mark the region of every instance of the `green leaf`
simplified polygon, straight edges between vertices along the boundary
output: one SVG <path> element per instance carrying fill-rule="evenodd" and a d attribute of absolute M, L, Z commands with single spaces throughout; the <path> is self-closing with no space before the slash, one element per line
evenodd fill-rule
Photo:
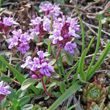
<path fill-rule="evenodd" d="M 85 56 L 87 52 L 87 48 L 86 50 L 84 50 L 81 56 L 80 63 L 79 61 L 78 71 L 80 74 L 81 79 L 85 81 L 86 81 L 86 77 L 84 72 L 83 69 L 84 62 Z"/>
<path fill-rule="evenodd" d="M 54 78 L 59 78 L 59 74 L 58 74 L 55 72 L 51 72 L 51 76 Z"/>
<path fill-rule="evenodd" d="M 75 42 L 79 45 L 82 45 L 82 42 L 80 40 L 76 39 L 73 41 Z"/>
<path fill-rule="evenodd" d="M 66 75 L 67 78 L 74 70 L 75 70 L 79 63 L 77 62 L 72 68 Z"/>
<path fill-rule="evenodd" d="M 20 61 L 21 59 L 20 58 L 12 57 L 9 59 L 13 61 L 14 60 L 15 60 L 18 61 L 16 60 Z"/>
<path fill-rule="evenodd" d="M 48 92 L 49 90 L 49 89 L 55 86 L 56 86 L 56 82 L 52 82 L 54 83 L 50 84 L 47 90 Z"/>
<path fill-rule="evenodd" d="M 21 66 L 21 62 L 20 62 L 16 65 L 15 69 L 19 72 L 21 73 L 22 69 Z"/>
<path fill-rule="evenodd" d="M 27 104 L 20 109 L 24 110 L 32 110 L 33 106 L 32 104 Z"/>
<path fill-rule="evenodd" d="M 1 102 L 1 110 L 5 110 L 4 109 L 6 102 L 6 96 Z"/>
<path fill-rule="evenodd" d="M 63 94 L 66 90 L 66 84 L 64 82 L 60 82 L 60 92 Z"/>
<path fill-rule="evenodd" d="M 17 99 L 14 98 L 12 102 L 13 102 L 13 107 L 16 108 L 18 107 L 19 103 L 17 100 Z"/>
<path fill-rule="evenodd" d="M 72 110 L 74 108 L 76 108 L 74 107 L 78 105 L 76 104 L 74 105 L 73 105 L 67 110 Z"/>
<path fill-rule="evenodd" d="M 0 59 L 0 71 L 5 72 L 6 72 L 6 68 L 5 70 L 6 66 Z M 6 60 L 6 56 L 4 55 L 1 56 Z"/>
<path fill-rule="evenodd" d="M 26 104 L 30 101 L 30 97 L 28 96 L 24 96 L 26 97 L 21 98 L 19 101 L 20 106 L 24 106 Z"/>
<path fill-rule="evenodd" d="M 107 8 L 107 11 L 110 15 L 110 8 Z"/>
<path fill-rule="evenodd" d="M 25 90 L 26 89 L 32 84 L 37 81 L 39 81 L 37 79 L 29 78 L 25 80 L 24 81 L 21 86 L 21 90 Z"/>
<path fill-rule="evenodd" d="M 73 57 L 71 53 L 67 51 L 65 51 L 65 53 L 68 65 L 72 65 L 73 63 Z"/>
<path fill-rule="evenodd" d="M 44 89 L 42 83 L 40 81 L 36 87 L 36 88 L 40 89 Z"/>
<path fill-rule="evenodd" d="M 69 88 L 69 89 L 64 92 L 66 93 L 63 93 L 51 106 L 47 109 L 50 110 L 54 110 L 63 102 L 68 98 L 79 89 L 83 86 L 81 85 L 79 85 L 79 81 L 78 81 L 75 83 L 70 87 Z"/>
<path fill-rule="evenodd" d="M 11 88 L 8 90 L 11 91 L 11 94 L 8 94 L 8 97 L 12 102 L 15 97 L 16 100 L 17 97 L 15 91 Z"/>
<path fill-rule="evenodd" d="M 87 70 L 86 75 L 88 75 L 91 69 L 91 67 L 92 67 L 96 57 L 99 47 L 100 43 L 101 31 L 102 23 L 101 25 L 101 21 L 100 19 L 99 25 L 98 36 L 97 43 L 94 55 L 90 64 Z"/>
<path fill-rule="evenodd" d="M 9 110 L 15 110 L 13 106 L 12 106 L 7 109 Z"/>
<path fill-rule="evenodd" d="M 87 80 L 88 80 L 93 76 L 95 72 L 99 67 L 102 63 L 106 57 L 108 53 L 110 50 L 110 42 L 109 42 L 103 52 L 97 63 L 93 66 L 87 75 Z"/>
<path fill-rule="evenodd" d="M 23 90 L 19 89 L 16 93 L 18 99 L 22 97 L 26 94 L 27 90 Z"/>
<path fill-rule="evenodd" d="M 34 39 L 33 40 L 34 42 L 38 42 L 39 38 L 37 35 L 34 35 Z"/>
<path fill-rule="evenodd" d="M 59 98 L 61 95 L 61 93 L 60 92 L 56 92 L 55 95 L 55 97 Z"/>
<path fill-rule="evenodd" d="M 49 43 L 49 39 L 47 38 L 46 39 L 45 37 L 44 42 L 47 46 Z"/>
<path fill-rule="evenodd" d="M 53 58 L 51 59 L 50 60 L 49 65 L 53 65 L 56 61 L 57 60 Z"/>
<path fill-rule="evenodd" d="M 76 9 L 80 20 L 82 31 L 82 53 L 84 50 L 84 35 L 85 37 L 84 32 L 84 28 L 82 20 L 79 12 L 77 8 L 76 6 Z"/>
<path fill-rule="evenodd" d="M 1 80 L 5 81 L 6 82 L 11 82 L 12 80 L 10 77 L 6 76 L 1 76 Z"/>

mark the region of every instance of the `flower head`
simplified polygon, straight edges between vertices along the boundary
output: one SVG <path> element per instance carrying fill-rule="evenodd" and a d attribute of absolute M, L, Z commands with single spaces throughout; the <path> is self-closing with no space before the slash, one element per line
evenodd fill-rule
<path fill-rule="evenodd" d="M 0 95 L 6 95 L 11 93 L 9 90 L 8 92 L 9 86 L 5 86 L 6 83 L 2 81 L 0 83 Z"/>
<path fill-rule="evenodd" d="M 28 46 L 30 45 L 26 43 L 22 43 L 16 48 L 23 53 L 27 53 L 26 52 L 30 47 Z"/>
<path fill-rule="evenodd" d="M 78 47 L 77 46 L 76 43 L 67 42 L 64 48 L 65 50 L 71 52 L 69 53 L 74 53 L 74 48 Z"/>
<path fill-rule="evenodd" d="M 39 51 L 37 52 L 38 56 L 39 57 L 34 57 L 32 61 L 30 57 L 27 57 L 25 63 L 20 66 L 23 68 L 28 67 L 30 70 L 30 76 L 31 74 L 33 79 L 39 78 L 42 79 L 44 75 L 45 76 L 50 77 L 51 75 L 50 71 L 51 73 L 54 69 L 53 66 L 52 66 L 48 64 L 50 61 L 48 58 L 44 58 L 50 55 L 48 52 Z M 31 65 L 30 63 L 31 61 Z"/>
<path fill-rule="evenodd" d="M 48 16 L 46 17 L 51 18 L 51 13 L 53 15 L 53 19 L 54 19 L 60 15 L 58 14 L 62 14 L 62 11 L 61 13 L 60 8 L 58 4 L 56 5 L 57 4 L 51 5 L 53 4 L 47 1 L 44 5 L 43 1 L 39 7 L 40 8 L 39 12 L 44 12 L 45 16 Z"/>
<path fill-rule="evenodd" d="M 53 31 L 49 33 L 52 35 L 48 36 L 50 37 L 48 38 L 52 40 L 52 44 L 53 44 L 60 47 L 65 48 L 65 50 L 69 51 L 70 53 L 74 53 L 74 50 L 72 49 L 76 48 L 76 44 L 72 44 L 71 41 L 73 38 L 76 38 L 80 36 L 76 33 L 79 31 L 79 25 L 77 24 L 77 20 L 75 18 L 71 18 L 69 17 L 65 18 L 65 16 L 62 16 L 62 18 L 56 18 L 53 23 Z"/>
<path fill-rule="evenodd" d="M 14 20 L 12 17 L 4 17 L 3 20 L 3 24 L 6 26 L 12 26 L 14 24 L 19 24 L 15 21 Z"/>
<path fill-rule="evenodd" d="M 8 89 L 9 91 L 9 86 L 5 86 L 6 83 L 2 81 L 0 83 L 0 104 L 1 102 L 4 98 L 5 98 L 7 94 L 11 94 L 10 90 L 9 92 Z"/>

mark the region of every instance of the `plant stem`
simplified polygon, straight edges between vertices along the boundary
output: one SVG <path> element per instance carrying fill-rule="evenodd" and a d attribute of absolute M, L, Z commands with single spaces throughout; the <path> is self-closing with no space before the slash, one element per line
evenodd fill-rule
<path fill-rule="evenodd" d="M 48 92 L 45 86 L 45 84 L 43 78 L 41 79 L 43 86 L 43 87 L 45 91 L 48 96 L 51 96 Z"/>
<path fill-rule="evenodd" d="M 1 7 L 1 0 L 0 1 L 0 9 Z"/>
<path fill-rule="evenodd" d="M 54 64 L 53 63 L 53 67 L 57 61 L 61 51 L 61 48 L 60 48 L 56 57 L 56 60 Z"/>
<path fill-rule="evenodd" d="M 21 51 L 20 53 L 21 58 L 22 64 L 23 62 L 23 56 Z"/>
<path fill-rule="evenodd" d="M 12 52 L 14 57 L 16 57 L 16 56 L 14 52 L 12 48 L 11 51 Z"/>
<path fill-rule="evenodd" d="M 14 57 L 16 57 L 16 55 L 13 50 L 12 48 L 11 51 L 12 52 Z M 15 59 L 15 61 L 17 65 L 17 61 Z"/>
<path fill-rule="evenodd" d="M 68 85 L 69 83 L 65 74 L 65 73 L 62 61 L 61 52 L 59 56 L 60 60 L 61 67 L 63 74 L 63 75 L 67 83 Z"/>
<path fill-rule="evenodd" d="M 17 83 L 18 85 L 22 85 L 20 83 L 12 78 L 11 78 L 13 82 Z M 0 73 L 4 76 L 8 76 L 6 75 L 5 75 L 1 70 Z"/>
<path fill-rule="evenodd" d="M 35 55 L 38 48 L 38 45 L 37 45 L 31 58 L 33 58 Z M 39 35 L 39 39 L 38 43 L 40 43 L 42 37 L 40 36 Z"/>
<path fill-rule="evenodd" d="M 53 25 L 52 27 L 53 23 L 53 14 L 51 14 L 51 32 L 53 29 Z M 51 39 L 49 39 L 48 49 L 48 53 L 50 53 L 50 49 Z M 48 58 L 50 57 L 49 55 Z"/>

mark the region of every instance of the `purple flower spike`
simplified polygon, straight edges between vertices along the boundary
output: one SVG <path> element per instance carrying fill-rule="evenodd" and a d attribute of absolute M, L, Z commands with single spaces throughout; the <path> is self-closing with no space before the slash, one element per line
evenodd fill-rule
<path fill-rule="evenodd" d="M 33 61 L 31 60 L 31 56 L 28 56 L 26 59 L 25 63 L 21 65 L 21 68 L 25 68 L 27 66 L 32 66 L 33 65 Z"/>
<path fill-rule="evenodd" d="M 50 32 L 51 28 L 51 20 L 45 16 L 43 22 L 43 29 L 46 31 Z"/>
<path fill-rule="evenodd" d="M 11 87 L 7 86 L 5 86 L 5 82 L 1 81 L 0 84 L 0 95 L 4 95 L 11 94 L 11 92 L 7 90 Z"/>
<path fill-rule="evenodd" d="M 48 56 L 51 55 L 47 52 L 44 53 L 43 51 L 38 51 L 37 53 L 39 57 L 39 58 L 43 59 L 43 58 Z"/>
<path fill-rule="evenodd" d="M 74 48 L 78 47 L 77 46 L 76 43 L 67 42 L 64 48 L 65 50 L 71 52 L 69 53 L 74 53 Z"/>
<path fill-rule="evenodd" d="M 18 38 L 15 36 L 12 37 L 14 38 L 9 38 L 7 41 L 7 43 L 11 44 L 9 45 L 9 49 L 13 48 L 13 47 L 18 45 Z"/>
<path fill-rule="evenodd" d="M 20 43 L 22 44 L 18 45 L 20 46 L 16 48 L 23 53 L 27 53 L 25 52 L 30 48 L 29 45 L 29 44 Z"/>
<path fill-rule="evenodd" d="M 38 17 L 34 19 L 32 19 L 30 24 L 31 26 L 35 26 L 40 24 L 42 19 L 40 18 L 42 17 Z"/>
<path fill-rule="evenodd" d="M 40 73 L 48 77 L 52 76 L 51 75 L 50 72 L 53 71 L 53 66 L 47 65 L 46 61 L 44 64 L 43 62 L 41 69 L 39 71 Z"/>
<path fill-rule="evenodd" d="M 8 17 L 4 17 L 3 20 L 3 24 L 6 26 L 12 26 L 14 24 L 19 24 L 15 21 L 14 20 L 12 17 L 6 18 Z"/>

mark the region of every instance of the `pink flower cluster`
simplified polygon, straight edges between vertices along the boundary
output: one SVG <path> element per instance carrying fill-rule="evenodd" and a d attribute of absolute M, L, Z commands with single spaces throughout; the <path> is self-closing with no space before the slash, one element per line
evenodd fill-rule
<path fill-rule="evenodd" d="M 30 40 L 33 39 L 26 31 L 23 35 L 22 32 L 22 30 L 20 29 L 18 30 L 16 30 L 12 31 L 13 36 L 8 36 L 10 37 L 7 41 L 9 44 L 9 49 L 16 48 L 18 48 L 16 49 L 22 52 L 22 53 L 26 53 L 26 51 L 30 48 L 29 45 Z"/>
<path fill-rule="evenodd" d="M 12 25 L 18 25 L 18 23 L 11 17 L 5 17 L 4 16 L 3 21 L 0 21 L 0 32 L 3 32 L 5 36 L 6 34 L 6 37 Z"/>
<path fill-rule="evenodd" d="M 76 48 L 77 47 L 76 43 L 71 43 L 71 40 L 80 36 L 76 33 L 79 31 L 79 25 L 77 24 L 77 20 L 74 18 L 67 17 L 67 20 L 64 15 L 63 17 L 62 15 L 62 18 L 56 18 L 53 24 L 53 32 L 52 30 L 50 37 L 49 35 L 49 39 L 53 40 L 52 41 L 52 44 L 56 45 L 62 48 L 63 48 L 71 53 L 74 53 L 73 48 Z"/>
<path fill-rule="evenodd" d="M 12 92 L 8 91 L 10 87 L 9 86 L 5 86 L 6 83 L 2 81 L 0 83 L 0 102 L 4 99 L 7 94 L 12 94 L 10 93 Z"/>
<path fill-rule="evenodd" d="M 44 12 L 45 16 L 48 16 L 46 17 L 51 18 L 51 13 L 53 15 L 53 19 L 54 19 L 60 15 L 58 14 L 62 14 L 63 13 L 59 10 L 61 9 L 58 4 L 56 5 L 55 3 L 54 5 L 51 3 L 47 1 L 44 3 L 42 2 L 40 6 L 38 7 L 40 8 L 39 12 Z"/>
<path fill-rule="evenodd" d="M 23 68 L 25 68 L 26 67 L 30 69 L 31 70 L 30 73 L 31 74 L 33 79 L 39 78 L 42 79 L 44 75 L 45 76 L 50 77 L 51 76 L 50 71 L 51 73 L 54 69 L 53 66 L 49 65 L 50 60 L 48 58 L 44 58 L 48 56 L 49 56 L 48 52 L 46 52 L 44 53 L 43 51 L 39 51 L 37 52 L 38 56 L 39 57 L 34 57 L 32 62 L 31 57 L 32 56 L 28 56 L 26 59 L 25 63 L 20 66 Z"/>

